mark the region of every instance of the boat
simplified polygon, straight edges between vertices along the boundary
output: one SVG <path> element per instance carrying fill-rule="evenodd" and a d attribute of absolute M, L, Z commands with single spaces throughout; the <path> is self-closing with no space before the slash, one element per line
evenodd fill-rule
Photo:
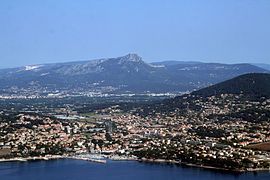
<path fill-rule="evenodd" d="M 90 159 L 90 158 L 86 161 L 96 162 L 97 163 L 101 163 L 105 164 L 107 161 L 104 159 Z"/>

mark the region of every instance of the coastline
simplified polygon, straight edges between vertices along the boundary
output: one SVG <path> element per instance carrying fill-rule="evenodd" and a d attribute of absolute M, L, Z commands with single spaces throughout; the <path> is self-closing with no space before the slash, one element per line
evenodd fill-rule
<path fill-rule="evenodd" d="M 5 159 L 0 159 L 0 163 L 5 162 L 24 162 L 31 161 L 42 160 L 46 161 L 48 160 L 63 159 L 67 158 L 69 156 L 63 155 L 49 155 L 51 156 L 37 157 L 20 157 Z"/>
<path fill-rule="evenodd" d="M 103 159 L 97 159 L 89 157 L 90 158 L 84 157 L 75 156 L 67 155 L 49 155 L 51 156 L 37 157 L 31 157 L 21 158 L 21 157 L 5 159 L 0 159 L 0 163 L 9 162 L 18 162 L 39 161 L 44 161 L 60 159 L 69 159 L 87 161 L 97 163 L 106 163 L 106 159 L 113 161 L 135 161 L 145 163 L 165 163 L 178 165 L 192 167 L 207 169 L 213 170 L 217 170 L 231 172 L 239 173 L 252 172 L 259 172 L 266 171 L 270 172 L 270 169 L 266 168 L 258 168 L 254 169 L 250 168 L 244 169 L 230 169 L 222 168 L 211 166 L 194 164 L 190 163 L 186 163 L 178 161 L 173 160 L 157 159 L 148 159 L 144 158 L 140 159 L 134 157 L 118 156 L 103 156 Z M 92 155 L 94 154 L 90 154 L 88 155 Z"/>
<path fill-rule="evenodd" d="M 178 161 L 173 160 L 157 159 L 149 159 L 143 158 L 138 160 L 140 162 L 158 163 L 164 163 L 175 164 L 184 166 L 200 168 L 213 170 L 217 170 L 231 172 L 239 173 L 252 172 L 259 172 L 266 171 L 270 172 L 270 169 L 266 168 L 258 168 L 254 169 L 250 168 L 246 169 L 230 169 L 215 167 L 213 166 L 201 165 L 189 163 L 186 163 Z"/>

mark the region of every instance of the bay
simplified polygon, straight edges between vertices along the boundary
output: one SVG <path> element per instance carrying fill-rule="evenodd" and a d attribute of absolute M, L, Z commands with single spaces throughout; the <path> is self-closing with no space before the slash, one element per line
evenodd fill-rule
<path fill-rule="evenodd" d="M 245 173 L 234 173 L 191 167 L 186 167 L 168 164 L 144 163 L 133 161 L 109 161 L 105 164 L 94 163 L 86 161 L 66 159 L 59 160 L 44 161 L 22 162 L 6 162 L 0 164 L 0 180 L 198 180 L 227 180 L 231 179 L 240 180 L 270 180 L 270 172 L 261 172 L 255 173 L 251 172 Z"/>

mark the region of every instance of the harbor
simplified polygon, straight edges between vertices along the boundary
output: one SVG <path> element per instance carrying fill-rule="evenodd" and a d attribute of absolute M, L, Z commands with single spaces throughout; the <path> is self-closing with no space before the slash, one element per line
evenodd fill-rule
<path fill-rule="evenodd" d="M 138 160 L 137 157 L 133 156 L 126 156 L 112 155 L 94 154 L 78 154 L 76 155 L 49 155 L 42 157 L 41 156 L 37 157 L 28 157 L 22 158 L 24 157 L 18 158 L 12 158 L 4 159 L 0 159 L 0 163 L 5 162 L 18 162 L 37 161 L 45 161 L 59 159 L 70 159 L 87 161 L 96 163 L 100 163 L 104 164 L 107 163 L 107 160 L 118 161 L 134 161 Z"/>

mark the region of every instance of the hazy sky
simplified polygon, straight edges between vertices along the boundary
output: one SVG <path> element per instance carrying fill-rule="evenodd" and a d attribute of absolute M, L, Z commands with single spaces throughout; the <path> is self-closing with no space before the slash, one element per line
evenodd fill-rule
<path fill-rule="evenodd" d="M 85 60 L 106 57 L 117 57 L 132 52 L 138 53 L 145 61 L 176 60 L 199 60 L 209 62 L 233 63 L 238 62 L 253 62 L 270 63 L 270 0 L 0 0 L 0 67 L 11 67 L 30 64 Z"/>

